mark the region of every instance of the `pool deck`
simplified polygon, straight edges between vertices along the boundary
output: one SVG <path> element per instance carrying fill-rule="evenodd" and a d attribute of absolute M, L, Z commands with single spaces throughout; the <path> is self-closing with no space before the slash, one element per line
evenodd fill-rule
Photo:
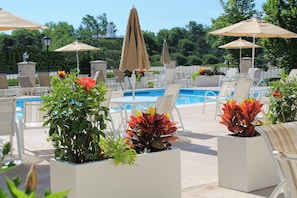
<path fill-rule="evenodd" d="M 173 145 L 181 149 L 181 173 L 182 177 L 181 182 L 182 194 L 182 198 L 253 198 L 268 197 L 274 188 L 272 187 L 247 193 L 220 187 L 218 185 L 217 154 L 217 136 L 228 133 L 226 127 L 219 123 L 220 118 L 214 120 L 214 114 L 215 104 L 208 104 L 206 108 L 206 113 L 202 114 L 202 104 L 196 104 L 194 105 L 184 105 L 178 107 L 180 111 L 186 130 L 178 132 L 181 138 L 182 139 Z M 27 130 L 25 133 L 25 147 L 26 153 L 24 156 L 24 163 L 13 170 L 0 175 L 0 186 L 6 186 L 4 182 L 4 176 L 11 178 L 19 174 L 24 182 L 30 166 L 37 163 L 38 178 L 37 193 L 37 197 L 42 197 L 45 188 L 50 188 L 49 159 L 53 157 L 53 147 L 46 139 L 47 135 L 44 130 Z M 6 139 L 1 137 L 0 142 Z"/>

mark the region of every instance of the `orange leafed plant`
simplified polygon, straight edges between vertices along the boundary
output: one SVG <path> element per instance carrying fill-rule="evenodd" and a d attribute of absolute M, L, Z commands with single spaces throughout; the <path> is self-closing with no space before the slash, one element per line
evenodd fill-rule
<path fill-rule="evenodd" d="M 262 123 L 259 121 L 255 121 L 257 114 L 261 112 L 261 108 L 264 105 L 257 100 L 253 98 L 246 98 L 243 102 L 239 104 L 234 100 L 227 100 L 227 103 L 225 103 L 223 109 L 223 114 L 221 115 L 222 121 L 219 123 L 226 125 L 229 131 L 233 132 L 235 136 L 250 137 L 259 135 L 254 129 L 256 125 L 260 125 Z"/>
<path fill-rule="evenodd" d="M 170 120 L 167 113 L 161 114 L 155 113 L 156 111 L 149 107 L 148 112 L 143 112 L 135 116 L 131 116 L 128 122 L 129 129 L 126 130 L 129 145 L 130 145 L 135 149 L 137 153 L 152 152 L 171 149 L 171 142 L 176 141 L 178 137 L 173 134 L 177 129 L 176 125 L 177 123 Z"/>

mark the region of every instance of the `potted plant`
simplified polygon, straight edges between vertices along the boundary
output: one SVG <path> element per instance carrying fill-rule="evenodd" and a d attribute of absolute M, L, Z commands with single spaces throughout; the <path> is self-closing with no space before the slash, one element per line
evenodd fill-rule
<path fill-rule="evenodd" d="M 191 77 L 195 86 L 218 86 L 219 84 L 220 75 L 224 74 L 222 73 L 217 71 L 217 69 L 215 66 L 213 70 L 207 69 L 205 67 L 201 67 L 197 72 L 192 73 Z"/>
<path fill-rule="evenodd" d="M 177 129 L 176 124 L 178 123 L 170 121 L 169 113 L 156 113 L 156 109 L 153 107 L 149 107 L 147 111 L 143 112 L 138 110 L 136 112 L 136 116 L 130 116 L 130 120 L 128 122 L 128 128 L 126 131 L 127 143 L 139 154 L 136 160 L 137 175 L 130 174 L 126 177 L 132 178 L 135 180 L 139 181 L 139 178 L 146 178 L 139 183 L 134 181 L 133 185 L 133 189 L 137 189 L 138 192 L 131 197 L 145 197 L 149 198 L 154 197 L 160 197 L 181 198 L 181 178 L 180 155 L 180 150 L 172 147 L 171 143 L 176 141 L 178 138 L 175 133 Z"/>
<path fill-rule="evenodd" d="M 142 196 L 144 192 L 152 197 L 159 197 L 155 193 L 160 193 L 165 196 L 164 190 L 160 191 L 153 191 L 146 186 L 151 186 L 152 176 L 156 177 L 166 172 L 166 169 L 163 173 L 160 163 L 155 169 L 151 169 L 150 162 L 155 161 L 159 162 L 160 155 L 153 156 L 151 155 L 139 155 L 131 145 L 129 138 L 125 137 L 115 137 L 106 132 L 106 128 L 108 120 L 108 108 L 101 105 L 104 100 L 106 89 L 105 84 L 101 82 L 99 83 L 90 78 L 78 78 L 76 73 L 67 74 L 64 72 L 58 72 L 58 76 L 53 76 L 52 81 L 53 91 L 48 95 L 42 97 L 43 101 L 43 110 L 46 111 L 45 118 L 45 125 L 50 125 L 48 140 L 53 143 L 55 151 L 55 158 L 50 161 L 51 190 L 54 192 L 64 189 L 70 189 L 69 198 L 84 197 L 97 197 L 99 193 L 103 197 L 121 197 L 123 194 L 128 197 Z M 134 186 L 130 184 L 144 177 L 150 184 L 145 184 L 145 181 L 138 182 Z M 167 166 L 178 162 L 173 160 Z M 157 182 L 160 187 L 164 185 Z M 168 169 L 174 171 L 172 167 Z M 180 184 L 180 176 L 178 181 Z"/>
<path fill-rule="evenodd" d="M 239 104 L 233 100 L 228 100 L 224 105 L 220 123 L 226 125 L 228 130 L 232 134 L 218 136 L 218 172 L 219 186 L 247 192 L 272 186 L 278 184 L 279 180 L 276 170 L 272 164 L 274 163 L 271 155 L 263 139 L 255 130 L 255 126 L 262 125 L 262 122 L 256 120 L 257 114 L 261 112 L 263 104 L 253 98 L 247 98 Z"/>
<path fill-rule="evenodd" d="M 267 116 L 268 122 L 272 124 L 282 123 L 287 122 L 294 121 L 296 120 L 297 108 L 297 78 L 289 78 L 287 74 L 283 73 L 282 73 L 280 79 L 271 83 L 270 94 L 269 96 L 270 98 L 269 110 Z"/>

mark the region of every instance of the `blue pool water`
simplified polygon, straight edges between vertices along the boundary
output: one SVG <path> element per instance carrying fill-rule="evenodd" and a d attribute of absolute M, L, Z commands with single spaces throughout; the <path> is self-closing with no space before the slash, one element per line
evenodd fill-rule
<path fill-rule="evenodd" d="M 182 105 L 193 104 L 202 103 L 203 101 L 205 92 L 209 90 L 205 90 L 186 88 L 182 88 L 176 101 L 176 105 Z M 136 96 L 162 96 L 164 93 L 165 89 L 147 89 L 145 90 L 136 90 L 135 93 Z M 128 91 L 123 95 L 127 96 L 131 96 L 132 95 L 132 91 Z M 218 90 L 212 90 L 216 93 L 218 93 L 220 91 Z"/>
<path fill-rule="evenodd" d="M 41 97 L 39 96 L 35 96 L 31 97 L 23 97 L 17 98 L 16 103 L 16 107 L 20 107 L 22 110 L 21 114 L 24 115 L 23 113 L 24 113 L 23 111 L 24 107 L 23 109 L 24 105 L 24 102 L 29 101 L 41 101 Z M 17 113 L 16 118 L 18 118 L 18 114 Z"/>
<path fill-rule="evenodd" d="M 187 88 L 182 88 L 176 101 L 176 105 L 182 105 L 195 104 L 202 103 L 204 95 L 207 90 L 202 90 Z M 147 89 L 145 90 L 136 90 L 135 93 L 136 96 L 162 96 L 164 93 L 165 89 Z M 22 110 L 24 106 L 24 102 L 29 101 L 41 101 L 41 97 L 37 96 L 35 97 L 25 97 L 17 98 L 16 105 L 16 106 L 22 108 Z M 133 92 L 129 91 L 126 91 L 124 95 L 127 96 L 131 96 Z M 218 90 L 212 90 L 216 93 L 218 93 Z M 23 116 L 23 112 L 21 112 L 22 114 Z"/>

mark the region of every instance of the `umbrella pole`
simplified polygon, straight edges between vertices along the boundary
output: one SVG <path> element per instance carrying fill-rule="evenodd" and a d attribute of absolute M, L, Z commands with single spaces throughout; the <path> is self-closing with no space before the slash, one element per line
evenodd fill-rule
<path fill-rule="evenodd" d="M 252 68 L 254 68 L 254 64 L 255 60 L 254 61 L 255 53 L 255 33 L 253 36 L 253 40 L 252 53 Z"/>
<path fill-rule="evenodd" d="M 77 70 L 78 76 L 80 72 L 79 67 L 79 63 L 78 50 L 76 51 L 77 65 Z"/>
<path fill-rule="evenodd" d="M 132 73 L 131 77 L 132 87 L 132 97 L 134 100 L 135 96 L 135 89 L 136 79 L 135 70 L 133 70 Z"/>

